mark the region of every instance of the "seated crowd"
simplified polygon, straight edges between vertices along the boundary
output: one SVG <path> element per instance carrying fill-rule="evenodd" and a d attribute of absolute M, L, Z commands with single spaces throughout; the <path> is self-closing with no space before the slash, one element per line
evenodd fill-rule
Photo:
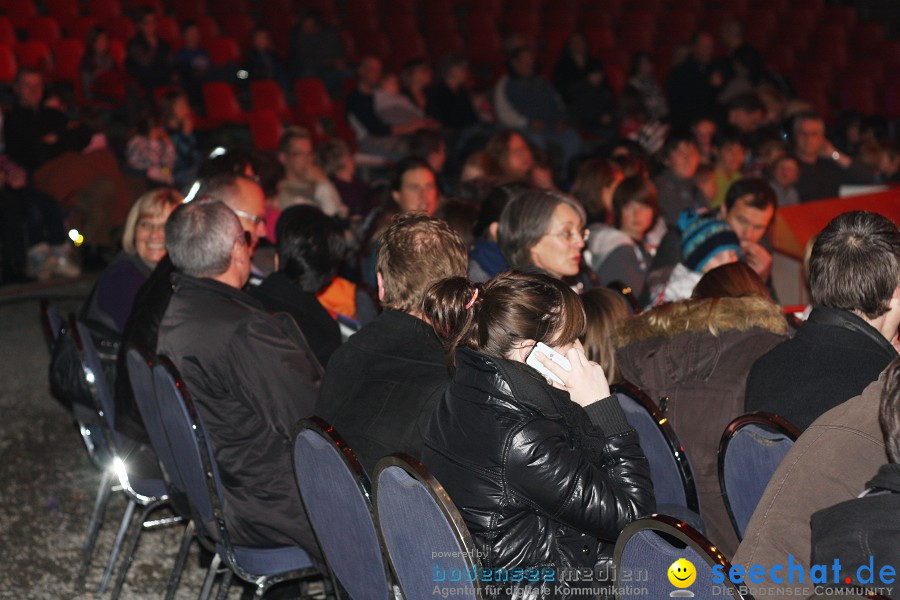
<path fill-rule="evenodd" d="M 104 133 L 49 105 L 41 72 L 23 68 L 15 81 L 16 105 L 4 117 L 2 256 L 8 277 L 70 275 L 74 254 L 63 232 L 75 219 L 91 244 L 111 249 L 118 224 L 122 251 L 102 272 L 80 315 L 94 335 L 115 345 L 116 427 L 134 448 L 130 467 L 142 472 L 159 468 L 129 386 L 124 350 L 133 343 L 170 358 L 181 373 L 210 435 L 225 490 L 225 518 L 235 543 L 249 546 L 300 545 L 320 566 L 324 563 L 291 474 L 291 433 L 298 419 L 317 414 L 335 427 L 370 474 L 379 458 L 399 451 L 421 460 L 447 490 L 490 568 L 604 568 L 625 525 L 658 510 L 645 453 L 610 388 L 625 380 L 645 390 L 673 426 L 694 469 L 704 533 L 734 564 L 827 563 L 832 556 L 856 557 L 851 536 L 862 530 L 894 556 L 897 550 L 865 515 L 884 491 L 896 492 L 898 329 L 900 325 L 900 228 L 884 216 L 860 211 L 839 215 L 814 239 L 808 262 L 808 284 L 814 307 L 795 331 L 778 306 L 772 280 L 772 225 L 778 205 L 834 197 L 842 184 L 897 181 L 897 156 L 871 167 L 825 138 L 825 121 L 799 98 L 773 113 L 737 68 L 711 88 L 711 37 L 698 35 L 689 58 L 670 73 L 668 100 L 654 83 L 650 56 L 636 56 L 634 74 L 618 99 L 579 35 L 570 40 L 551 81 L 544 79 L 527 44 L 510 48 L 508 72 L 496 82 L 491 102 L 468 93 L 468 62 L 449 57 L 435 84 L 427 61 L 407 62 L 397 82 L 376 56 L 363 57 L 344 101 L 356 147 L 297 126 L 286 128 L 274 153 L 232 146 L 202 159 L 198 148 L 215 138 L 194 131 L 194 97 L 209 68 L 187 29 L 177 56 L 157 37 L 153 14 L 143 13 L 120 83 L 97 72 L 89 84 L 96 94 L 123 94 L 149 106 L 155 88 L 170 84 L 175 63 L 181 87 L 164 92 L 117 156 Z M 716 450 L 721 433 L 734 418 L 756 409 L 779 414 L 804 432 L 775 474 L 741 543 L 732 527 L 718 481 Z M 302 21 L 295 45 L 324 54 L 336 43 L 318 23 Z M 336 91 L 350 75 L 346 64 L 332 56 L 305 66 Z M 539 341 L 569 358 L 569 371 L 535 353 L 552 378 L 527 363 Z M 92 45 L 92 68 L 102 71 L 104 42 Z M 888 148 L 877 123 L 862 134 Z M 257 67 L 285 76 L 262 52 Z M 131 204 L 127 190 L 136 180 L 143 193 Z M 834 522 L 844 523 L 846 540 L 834 534 Z M 519 597 L 538 593 L 523 584 Z"/>

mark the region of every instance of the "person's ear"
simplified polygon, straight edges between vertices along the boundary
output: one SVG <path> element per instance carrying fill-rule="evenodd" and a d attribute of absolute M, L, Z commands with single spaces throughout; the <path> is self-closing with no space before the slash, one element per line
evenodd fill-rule
<path fill-rule="evenodd" d="M 723 202 L 721 205 L 720 210 L 721 218 L 722 220 L 726 220 L 728 209 L 727 211 L 726 204 Z"/>
<path fill-rule="evenodd" d="M 537 342 L 532 339 L 524 339 L 517 346 L 513 348 L 512 357 L 515 360 L 519 362 L 525 363 L 529 355 L 532 351 Z"/>
<path fill-rule="evenodd" d="M 490 224 L 488 228 L 489 236 L 492 241 L 497 241 L 499 237 L 497 237 L 499 226 L 499 221 L 495 221 Z"/>
<path fill-rule="evenodd" d="M 279 256 L 277 252 L 274 255 L 274 268 L 276 272 L 279 271 L 279 264 L 280 264 L 279 260 Z"/>
<path fill-rule="evenodd" d="M 384 285 L 382 273 L 377 271 L 376 275 L 378 296 L 379 301 L 382 302 L 384 301 Z"/>

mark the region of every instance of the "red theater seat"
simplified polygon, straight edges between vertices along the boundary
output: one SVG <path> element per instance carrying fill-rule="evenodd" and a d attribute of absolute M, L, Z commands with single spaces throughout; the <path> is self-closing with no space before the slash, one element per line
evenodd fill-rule
<path fill-rule="evenodd" d="M 121 6 L 117 0 L 88 0 L 85 4 L 85 11 L 87 15 L 95 18 L 99 21 L 105 21 L 122 15 Z"/>
<path fill-rule="evenodd" d="M 55 17 L 47 16 L 37 16 L 30 20 L 27 27 L 27 33 L 29 39 L 41 40 L 52 46 L 62 38 L 61 29 L 59 23 Z"/>
<path fill-rule="evenodd" d="M 281 86 L 277 81 L 271 80 L 257 80 L 251 82 L 250 86 L 251 96 L 251 108 L 254 110 L 267 109 L 275 112 L 281 120 L 289 121 L 293 121 L 294 117 L 290 108 L 287 103 Z"/>
<path fill-rule="evenodd" d="M 18 43 L 15 47 L 16 56 L 20 65 L 50 73 L 53 64 L 52 55 L 49 45 L 45 42 L 40 40 L 26 40 Z"/>
<path fill-rule="evenodd" d="M 0 44 L 13 45 L 17 44 L 17 39 L 14 27 L 13 27 L 12 23 L 8 17 L 0 15 Z"/>
<path fill-rule="evenodd" d="M 256 26 L 252 17 L 246 13 L 233 13 L 223 15 L 220 19 L 220 24 L 225 35 L 234 39 L 243 47 L 248 47 L 250 43 L 252 34 Z"/>
<path fill-rule="evenodd" d="M 86 42 L 90 29 L 98 24 L 97 18 L 89 16 L 82 16 L 71 20 L 65 21 L 62 24 L 67 37 L 81 40 Z"/>
<path fill-rule="evenodd" d="M 0 43 L 0 83 L 9 84 L 14 81 L 18 68 L 18 64 L 15 55 L 11 46 L 7 44 Z"/>
<path fill-rule="evenodd" d="M 247 116 L 238 102 L 233 88 L 229 84 L 221 82 L 208 82 L 203 84 L 203 95 L 207 121 L 213 126 L 224 124 L 247 124 Z"/>
<path fill-rule="evenodd" d="M 233 38 L 227 37 L 220 37 L 205 43 L 205 47 L 209 55 L 212 65 L 216 67 L 223 67 L 227 65 L 238 65 L 241 61 L 241 53 L 239 45 Z"/>
<path fill-rule="evenodd" d="M 254 147 L 259 150 L 268 151 L 278 151 L 280 138 L 283 132 L 283 125 L 277 113 L 270 109 L 254 109 L 249 116 L 249 123 L 251 135 Z"/>
<path fill-rule="evenodd" d="M 38 11 L 32 0 L 15 0 L 6 6 L 5 10 L 6 14 L 16 29 L 25 29 L 30 21 L 34 18 L 38 16 Z"/>
<path fill-rule="evenodd" d="M 107 31 L 111 39 L 117 39 L 126 44 L 136 35 L 136 27 L 132 19 L 126 16 L 111 17 L 102 24 Z"/>
<path fill-rule="evenodd" d="M 84 45 L 81 40 L 68 38 L 65 38 L 58 41 L 54 47 L 55 65 L 54 76 L 56 80 L 70 84 L 74 84 L 79 76 L 79 64 L 84 51 Z"/>
<path fill-rule="evenodd" d="M 48 15 L 55 17 L 63 22 L 77 18 L 80 11 L 78 0 L 44 0 L 44 6 Z"/>
<path fill-rule="evenodd" d="M 322 81 L 317 78 L 297 78 L 294 83 L 294 88 L 296 99 L 296 109 L 298 118 L 329 118 L 333 116 L 334 111 L 331 99 Z"/>

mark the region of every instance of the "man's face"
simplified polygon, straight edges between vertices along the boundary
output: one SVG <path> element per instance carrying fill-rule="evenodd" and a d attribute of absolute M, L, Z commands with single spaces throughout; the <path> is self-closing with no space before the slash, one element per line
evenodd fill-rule
<path fill-rule="evenodd" d="M 37 73 L 27 73 L 20 77 L 16 87 L 19 104 L 24 107 L 33 108 L 39 106 L 44 93 L 43 77 Z"/>
<path fill-rule="evenodd" d="M 723 146 L 721 150 L 721 158 L 723 163 L 728 170 L 733 173 L 740 171 L 745 158 L 745 148 L 740 144 L 732 143 Z"/>
<path fill-rule="evenodd" d="M 265 237 L 266 233 L 265 222 L 265 196 L 261 187 L 256 183 L 248 179 L 238 178 L 237 182 L 238 192 L 226 198 L 225 203 L 234 210 L 240 221 L 243 229 L 251 234 L 251 242 L 249 250 L 251 254 L 257 245 L 260 237 Z"/>
<path fill-rule="evenodd" d="M 761 115 L 746 110 L 741 108 L 733 108 L 728 113 L 728 120 L 729 124 L 735 127 L 739 131 L 743 133 L 752 133 L 757 129 L 758 123 L 761 119 Z"/>
<path fill-rule="evenodd" d="M 693 49 L 695 59 L 702 64 L 708 63 L 712 58 L 714 47 L 714 42 L 712 37 L 706 33 L 698 36 Z"/>
<path fill-rule="evenodd" d="M 524 77 L 531 77 L 534 72 L 534 54 L 530 51 L 526 50 L 520 52 L 512 62 L 511 65 L 517 76 Z"/>
<path fill-rule="evenodd" d="M 688 179 L 693 177 L 696 172 L 700 162 L 700 156 L 697 148 L 694 144 L 687 142 L 681 142 L 676 147 L 669 155 L 669 167 L 676 176 L 682 179 Z"/>
<path fill-rule="evenodd" d="M 774 215 L 775 209 L 771 204 L 764 209 L 758 209 L 749 205 L 746 198 L 739 198 L 725 216 L 726 222 L 730 225 L 741 242 L 747 242 L 758 243 L 762 238 Z"/>
<path fill-rule="evenodd" d="M 393 192 L 394 199 L 403 212 L 423 212 L 429 215 L 433 214 L 437 207 L 438 195 L 434 175 L 430 170 L 423 168 L 417 168 L 405 172 L 402 177 L 400 190 Z"/>
<path fill-rule="evenodd" d="M 371 87 L 377 86 L 381 77 L 382 66 L 379 60 L 372 57 L 365 59 L 359 68 L 359 79 L 365 84 Z"/>
<path fill-rule="evenodd" d="M 813 119 L 805 119 L 796 124 L 795 135 L 795 142 L 798 154 L 807 157 L 818 157 L 826 143 L 824 123 L 822 121 Z"/>
<path fill-rule="evenodd" d="M 146 37 L 155 37 L 157 32 L 158 23 L 156 14 L 148 14 L 140 21 L 139 28 Z"/>
<path fill-rule="evenodd" d="M 314 157 L 312 144 L 310 139 L 295 138 L 290 140 L 289 147 L 286 152 L 280 155 L 281 161 L 290 177 L 294 179 L 304 179 L 314 162 Z"/>

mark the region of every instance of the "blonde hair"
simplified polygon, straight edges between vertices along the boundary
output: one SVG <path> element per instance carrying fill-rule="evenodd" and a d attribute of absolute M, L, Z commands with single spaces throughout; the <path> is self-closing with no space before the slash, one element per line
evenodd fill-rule
<path fill-rule="evenodd" d="M 165 213 L 167 209 L 172 210 L 184 202 L 184 198 L 180 192 L 171 188 L 158 188 L 144 193 L 135 201 L 130 210 L 125 223 L 122 238 L 123 251 L 130 255 L 135 255 L 137 251 L 134 243 L 137 225 L 142 218 L 159 216 Z"/>
<path fill-rule="evenodd" d="M 617 324 L 630 316 L 629 307 L 624 297 L 617 291 L 607 288 L 595 288 L 584 293 L 581 297 L 586 319 L 585 331 L 581 338 L 588 359 L 601 365 L 610 383 L 615 383 L 621 378 L 616 366 L 615 351 L 615 333 Z"/>

